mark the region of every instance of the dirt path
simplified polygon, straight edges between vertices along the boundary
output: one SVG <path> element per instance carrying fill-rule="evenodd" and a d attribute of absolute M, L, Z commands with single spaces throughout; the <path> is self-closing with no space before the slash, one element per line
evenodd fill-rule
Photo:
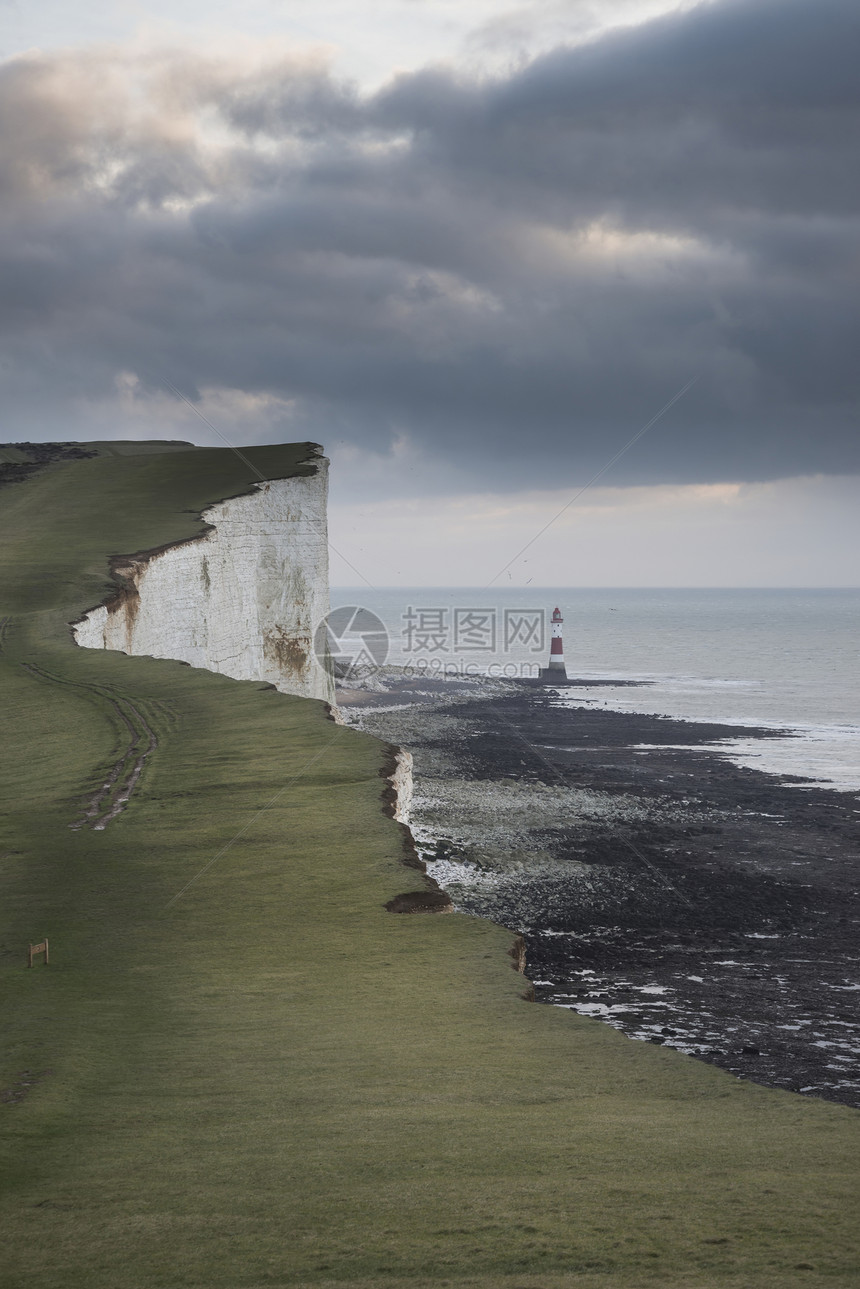
<path fill-rule="evenodd" d="M 140 780 L 146 760 L 159 748 L 157 734 L 141 711 L 139 701 L 132 702 L 128 697 L 104 686 L 67 680 L 35 665 L 24 663 L 23 667 L 37 679 L 84 691 L 109 708 L 118 722 L 121 737 L 126 740 L 103 783 L 86 804 L 82 817 L 69 825 L 75 831 L 87 826 L 96 831 L 102 830 L 124 810 Z"/>

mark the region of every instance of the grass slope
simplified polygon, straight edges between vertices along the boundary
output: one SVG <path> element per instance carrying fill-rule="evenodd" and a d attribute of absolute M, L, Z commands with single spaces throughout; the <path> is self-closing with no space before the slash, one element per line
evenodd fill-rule
<path fill-rule="evenodd" d="M 60 463 L 0 494 L 4 813 L 0 827 L 4 1044 L 0 1077 L 5 1140 L 2 1285 L 73 1289 L 260 1289 L 264 1286 L 473 1286 L 478 1289 L 557 1289 L 561 1286 L 771 1287 L 856 1285 L 855 1212 L 859 1116 L 842 1108 L 745 1084 L 673 1052 L 630 1041 L 599 1023 L 521 1001 L 524 980 L 509 969 L 510 933 L 466 916 L 391 916 L 383 903 L 417 881 L 401 863 L 401 834 L 381 808 L 383 745 L 332 723 L 323 705 L 168 662 L 76 649 L 66 624 L 106 593 L 108 554 L 133 552 L 194 534 L 204 504 L 248 489 L 252 474 L 227 451 L 194 451 Z M 114 704 L 131 702 L 160 738 L 129 808 L 103 831 L 69 829 L 126 737 Z M 249 452 L 260 471 L 277 478 L 296 470 L 300 448 Z M 52 964 L 25 969 L 26 944 L 48 935 Z"/>

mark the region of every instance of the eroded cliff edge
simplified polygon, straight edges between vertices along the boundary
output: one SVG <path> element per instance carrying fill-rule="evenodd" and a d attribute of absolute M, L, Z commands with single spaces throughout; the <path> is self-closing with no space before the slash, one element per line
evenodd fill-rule
<path fill-rule="evenodd" d="M 251 493 L 216 503 L 202 513 L 210 530 L 199 537 L 156 551 L 115 559 L 111 568 L 120 585 L 116 594 L 72 625 L 76 641 L 85 648 L 116 649 L 128 654 L 178 660 L 238 679 L 257 679 L 270 683 L 282 692 L 334 703 L 333 679 L 314 653 L 314 631 L 329 610 L 327 519 L 328 460 L 317 453 L 310 460 L 313 472 L 257 483 Z"/>

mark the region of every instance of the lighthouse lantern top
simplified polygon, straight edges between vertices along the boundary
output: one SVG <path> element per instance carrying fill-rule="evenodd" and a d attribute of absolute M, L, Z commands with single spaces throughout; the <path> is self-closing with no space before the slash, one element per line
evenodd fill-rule
<path fill-rule="evenodd" d="M 563 620 L 562 615 L 560 609 L 556 607 L 553 612 L 552 617 L 552 622 L 562 622 Z"/>

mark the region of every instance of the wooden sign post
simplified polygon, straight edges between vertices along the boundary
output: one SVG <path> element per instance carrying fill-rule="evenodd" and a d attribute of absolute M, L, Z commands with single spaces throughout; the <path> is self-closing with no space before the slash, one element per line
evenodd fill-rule
<path fill-rule="evenodd" d="M 44 953 L 44 965 L 49 965 L 49 949 L 48 940 L 44 939 L 43 941 L 36 944 L 30 944 L 28 952 L 28 967 L 32 968 L 34 964 L 34 959 L 37 954 Z"/>

